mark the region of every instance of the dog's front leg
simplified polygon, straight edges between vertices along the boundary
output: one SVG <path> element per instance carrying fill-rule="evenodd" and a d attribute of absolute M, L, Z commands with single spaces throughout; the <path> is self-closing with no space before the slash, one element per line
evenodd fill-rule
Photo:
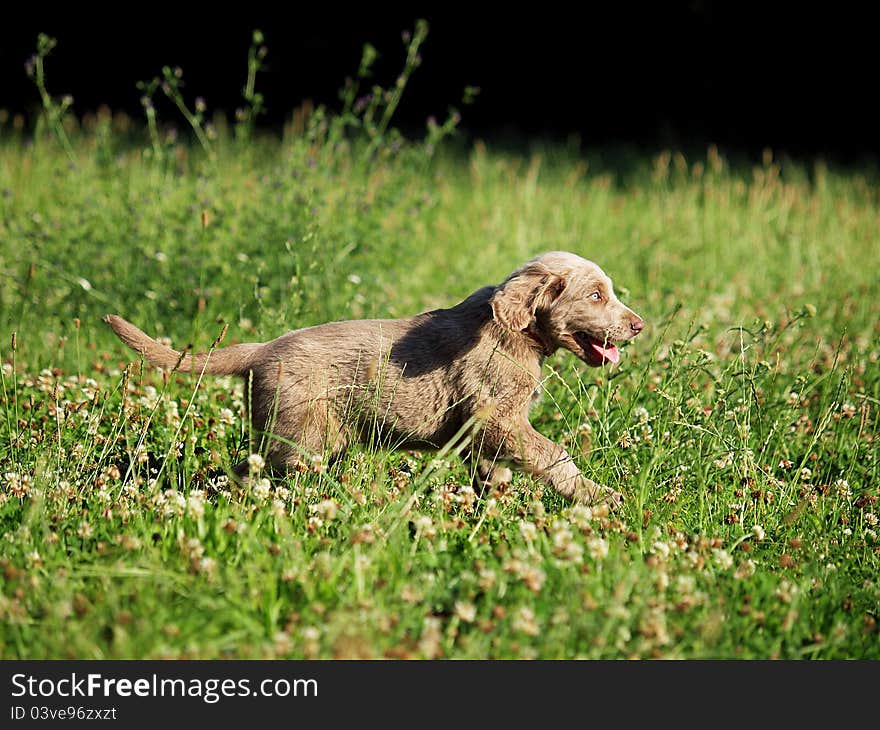
<path fill-rule="evenodd" d="M 587 503 L 607 502 L 612 506 L 618 506 L 622 501 L 622 495 L 583 476 L 565 449 L 539 433 L 527 421 L 512 428 L 507 424 L 487 424 L 484 436 L 484 454 L 490 448 L 502 459 L 512 462 L 517 468 L 543 480 L 561 494 L 571 499 Z"/>

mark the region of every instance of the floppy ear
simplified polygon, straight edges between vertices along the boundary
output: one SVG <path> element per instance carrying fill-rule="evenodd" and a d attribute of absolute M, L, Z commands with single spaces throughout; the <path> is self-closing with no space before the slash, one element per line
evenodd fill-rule
<path fill-rule="evenodd" d="M 528 327 L 538 310 L 546 308 L 561 294 L 566 284 L 564 277 L 554 274 L 544 265 L 536 262 L 528 264 L 510 276 L 496 291 L 490 301 L 494 318 L 500 324 L 513 331 L 522 331 Z"/>

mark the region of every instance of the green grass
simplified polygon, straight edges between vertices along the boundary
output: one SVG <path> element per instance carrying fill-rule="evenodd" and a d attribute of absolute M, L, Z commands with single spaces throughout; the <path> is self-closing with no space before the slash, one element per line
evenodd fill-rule
<path fill-rule="evenodd" d="M 521 156 L 482 144 L 454 151 L 436 126 L 423 142 L 404 142 L 387 123 L 370 128 L 369 111 L 299 115 L 281 138 L 255 137 L 247 124 L 232 130 L 199 118 L 204 140 L 168 139 L 159 120 L 152 136 L 118 114 L 73 121 L 50 99 L 34 138 L 7 122 L 0 128 L 0 658 L 450 657 L 455 658 L 880 658 L 876 623 L 880 590 L 877 439 L 880 390 L 879 202 L 874 173 L 775 162 L 733 167 L 713 149 L 699 160 L 666 153 L 628 166 L 626 174 L 570 148 L 546 146 Z M 649 327 L 624 352 L 619 370 L 593 370 L 563 351 L 545 363 L 546 394 L 531 416 L 537 429 L 567 447 L 587 475 L 626 493 L 618 513 L 570 505 L 529 477 L 517 475 L 512 489 L 476 498 L 460 461 L 427 453 L 354 450 L 339 464 L 306 463 L 297 476 L 239 487 L 217 476 L 250 451 L 241 382 L 162 373 L 136 361 L 99 319 L 112 311 L 177 344 L 206 349 L 228 323 L 225 342 L 272 339 L 285 331 L 333 319 L 404 316 L 456 302 L 542 251 L 571 250 L 601 264 Z"/>

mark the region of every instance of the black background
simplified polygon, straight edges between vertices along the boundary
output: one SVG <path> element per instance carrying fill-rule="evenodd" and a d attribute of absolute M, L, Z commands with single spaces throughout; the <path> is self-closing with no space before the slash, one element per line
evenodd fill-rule
<path fill-rule="evenodd" d="M 658 716 L 681 725 L 703 717 L 706 723 L 726 727 L 724 716 L 766 727 L 828 726 L 840 721 L 842 696 L 847 696 L 853 714 L 864 716 L 872 709 L 868 699 L 875 686 L 876 662 L 716 662 L 694 661 L 663 662 L 379 661 L 1 661 L 0 666 L 0 720 L 4 727 L 32 727 L 32 721 L 6 722 L 12 706 L 117 708 L 117 721 L 95 727 L 170 728 L 260 726 L 271 720 L 279 727 L 314 727 L 377 724 L 390 728 L 439 725 L 542 726 L 560 719 L 576 724 L 625 725 L 656 724 Z M 253 689 L 263 679 L 316 678 L 318 697 L 227 697 L 211 705 L 196 697 L 178 698 L 101 697 L 69 698 L 18 697 L 23 679 L 12 680 L 16 674 L 57 681 L 74 673 L 81 679 L 92 673 L 115 679 L 157 678 L 192 680 L 249 678 Z"/>
<path fill-rule="evenodd" d="M 702 152 L 713 142 L 725 151 L 757 157 L 765 146 L 794 157 L 823 157 L 842 162 L 876 161 L 879 150 L 877 23 L 860 5 L 691 2 L 642 4 L 630 3 L 532 6 L 528 12 L 510 5 L 446 5 L 398 11 L 364 4 L 354 9 L 335 4 L 126 4 L 6 5 L 0 29 L 0 108 L 33 113 L 39 98 L 23 67 L 42 30 L 60 41 L 46 65 L 50 92 L 72 94 L 78 115 L 103 104 L 140 116 L 138 82 L 156 76 L 163 65 L 183 67 L 188 101 L 202 95 L 211 109 L 232 110 L 239 104 L 251 31 L 259 27 L 266 35 L 268 71 L 257 78 L 270 112 L 262 123 L 277 126 L 304 97 L 338 107 L 337 89 L 357 70 L 363 44 L 370 41 L 381 52 L 374 80 L 388 86 L 402 67 L 404 52 L 400 34 L 422 16 L 432 27 L 417 70 L 395 121 L 406 130 L 421 130 L 428 115 L 444 118 L 450 104 L 462 109 L 464 135 L 514 143 L 535 136 L 564 139 L 576 133 L 585 149 L 621 144 L 649 151 L 665 147 Z M 466 84 L 481 87 L 476 104 L 462 108 L 459 103 Z"/>

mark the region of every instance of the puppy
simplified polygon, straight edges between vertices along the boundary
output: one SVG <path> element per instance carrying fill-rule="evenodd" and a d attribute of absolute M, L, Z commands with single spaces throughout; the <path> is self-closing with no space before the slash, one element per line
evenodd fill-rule
<path fill-rule="evenodd" d="M 593 367 L 620 361 L 615 343 L 629 340 L 642 330 L 645 322 L 616 298 L 610 278 L 594 263 L 568 252 L 550 252 L 529 261 L 498 285 L 481 288 L 454 307 L 427 312 L 406 319 L 339 321 L 292 331 L 270 342 L 241 344 L 198 354 L 183 354 L 161 344 L 115 314 L 104 318 L 120 339 L 154 365 L 169 370 L 177 367 L 198 372 L 247 377 L 253 429 L 266 436 L 266 457 L 271 466 L 282 472 L 293 467 L 303 452 L 337 457 L 355 442 L 393 448 L 439 449 L 464 432 L 470 437 L 461 454 L 473 465 L 480 484 L 510 481 L 509 465 L 542 479 L 566 497 L 588 503 L 598 501 L 620 502 L 621 495 L 584 477 L 564 449 L 535 430 L 528 421 L 529 407 L 540 384 L 542 360 L 562 346 Z M 245 461 L 234 468 L 240 477 L 248 473 Z"/>

